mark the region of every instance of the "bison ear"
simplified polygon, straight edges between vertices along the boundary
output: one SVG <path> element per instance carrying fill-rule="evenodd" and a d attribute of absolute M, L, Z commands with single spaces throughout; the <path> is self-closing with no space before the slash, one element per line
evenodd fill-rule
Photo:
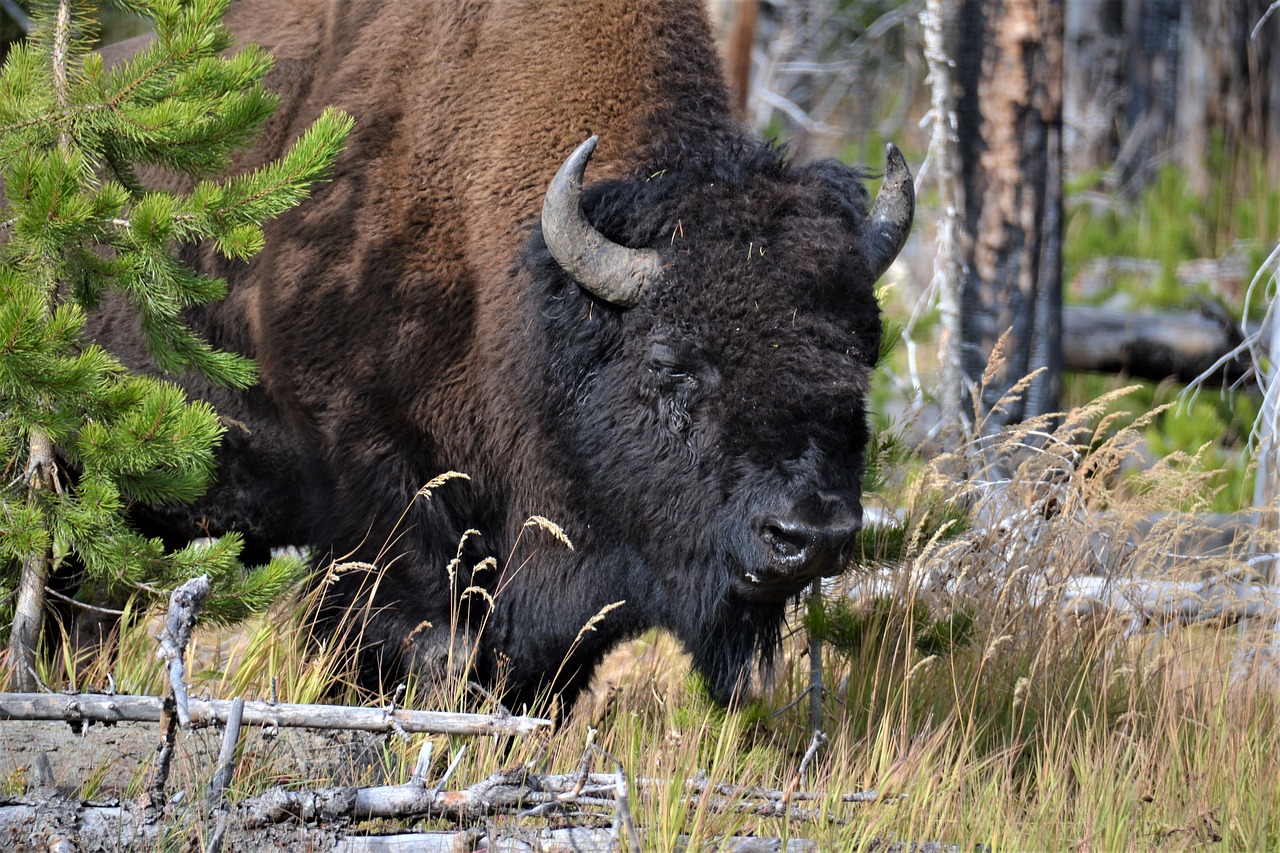
<path fill-rule="evenodd" d="M 886 150 L 886 167 L 883 182 L 870 211 L 861 228 L 860 247 L 876 281 L 886 271 L 901 250 L 909 235 L 914 215 L 914 186 L 908 166 L 899 149 L 892 143 L 888 143 Z"/>
<path fill-rule="evenodd" d="M 596 297 L 623 308 L 630 308 L 638 303 L 647 285 L 661 277 L 662 267 L 658 252 L 652 249 L 631 249 L 610 241 L 588 222 L 581 206 L 581 192 L 586 165 L 598 142 L 598 137 L 592 136 L 580 145 L 563 163 L 552 180 L 545 197 L 541 217 L 544 240 L 553 258 L 581 286 Z"/>

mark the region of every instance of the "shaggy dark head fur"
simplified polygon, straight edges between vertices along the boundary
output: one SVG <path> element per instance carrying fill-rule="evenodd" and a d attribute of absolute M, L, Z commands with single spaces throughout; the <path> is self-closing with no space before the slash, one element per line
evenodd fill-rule
<path fill-rule="evenodd" d="M 656 248 L 664 261 L 664 274 L 635 307 L 623 311 L 587 295 L 550 257 L 537 232 L 530 238 L 523 263 L 533 280 L 528 370 L 541 372 L 538 417 L 564 451 L 556 464 L 575 485 L 577 526 L 604 531 L 617 542 L 606 559 L 629 564 L 601 569 L 601 574 L 645 578 L 645 588 L 634 599 L 646 623 L 664 625 L 679 635 L 719 701 L 727 701 L 757 658 L 767 662 L 776 647 L 785 603 L 816 577 L 841 572 L 861 517 L 859 484 L 867 435 L 865 399 L 880 340 L 879 314 L 867 265 L 854 246 L 869 200 L 856 172 L 833 162 L 794 167 L 775 148 L 760 146 L 592 187 L 583 199 L 588 216 L 602 233 L 624 246 Z"/>

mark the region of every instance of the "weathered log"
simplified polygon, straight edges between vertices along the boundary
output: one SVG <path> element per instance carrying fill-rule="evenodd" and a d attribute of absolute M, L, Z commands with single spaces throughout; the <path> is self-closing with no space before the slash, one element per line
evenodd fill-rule
<path fill-rule="evenodd" d="M 522 716 L 460 713 L 262 702 L 244 702 L 243 721 L 244 725 L 386 732 L 395 731 L 397 727 L 405 732 L 459 735 L 526 735 L 553 725 L 550 720 Z M 63 720 L 74 723 L 159 722 L 164 701 L 157 697 L 97 694 L 0 693 L 0 720 Z M 192 726 L 225 725 L 231 712 L 231 701 L 189 699 Z"/>
<path fill-rule="evenodd" d="M 1171 581 L 1135 578 L 1123 580 L 1094 576 L 1071 578 L 1062 589 L 1063 607 L 1078 613 L 1101 611 L 1134 616 L 1150 621 L 1198 622 L 1255 618 L 1275 619 L 1280 613 L 1280 589 L 1256 583 L 1216 580 L 1194 581 Z"/>
<path fill-rule="evenodd" d="M 1117 373 L 1157 381 L 1172 378 L 1182 382 L 1190 382 L 1214 367 L 1215 363 L 1234 349 L 1242 339 L 1240 327 L 1226 318 L 1188 312 L 1166 313 L 1121 310 L 1094 306 L 1072 305 L 1064 310 L 1062 331 L 1063 363 L 1066 370 Z M 1244 376 L 1251 365 L 1240 359 L 1232 359 L 1207 379 L 1214 384 L 1228 384 Z"/>
<path fill-rule="evenodd" d="M 608 829 L 567 828 L 558 830 L 540 829 L 505 831 L 494 831 L 486 835 L 465 831 L 424 832 L 373 836 L 348 836 L 339 841 L 334 853 L 456 853 L 480 848 L 489 853 L 534 853 L 612 853 L 616 848 L 616 839 Z"/>
<path fill-rule="evenodd" d="M 523 851 L 588 851 L 617 849 L 620 828 L 555 830 L 537 828 L 479 829 L 387 836 L 338 836 L 350 821 L 374 818 L 404 819 L 434 816 L 471 824 L 488 815 L 571 809 L 597 810 L 599 814 L 615 809 L 620 773 L 531 774 L 521 771 L 499 772 L 462 790 L 441 792 L 416 780 L 404 785 L 362 788 L 344 787 L 299 791 L 276 787 L 218 812 L 217 835 L 233 848 L 244 849 L 251 841 L 280 839 L 289 830 L 299 832 L 296 841 L 356 853 L 408 850 L 422 851 L 472 849 Z M 79 849 L 147 849 L 156 843 L 161 832 L 174 839 L 175 825 L 148 820 L 147 810 L 138 801 L 86 803 L 40 792 L 33 796 L 0 800 L 0 849 L 17 849 L 34 838 L 49 848 L 59 838 L 74 838 Z M 815 809 L 795 807 L 794 802 L 827 798 L 823 793 L 738 786 L 696 778 L 685 781 L 688 807 L 801 821 L 836 820 Z M 720 843 L 723 850 L 817 850 L 818 845 L 799 839 L 784 847 L 778 839 L 729 838 Z M 838 796 L 842 802 L 871 802 L 881 799 L 876 791 Z M 669 779 L 635 779 L 638 789 L 668 788 Z M 174 814 L 182 827 L 200 816 L 199 809 Z M 18 848 L 7 843 L 19 839 Z"/>

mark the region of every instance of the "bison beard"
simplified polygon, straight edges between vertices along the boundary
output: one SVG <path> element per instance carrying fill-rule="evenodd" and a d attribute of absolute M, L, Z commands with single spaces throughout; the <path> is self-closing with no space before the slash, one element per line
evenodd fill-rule
<path fill-rule="evenodd" d="M 323 617 L 331 629 L 360 622 L 359 663 L 366 683 L 390 686 L 411 670 L 437 677 L 450 659 L 474 656 L 473 676 L 523 703 L 554 690 L 568 702 L 585 687 L 597 662 L 619 641 L 656 626 L 676 634 L 719 702 L 728 702 L 777 650 L 786 603 L 816 578 L 844 571 L 861 518 L 860 483 L 867 433 L 865 401 L 881 335 L 873 285 L 907 239 L 914 205 L 906 165 L 890 145 L 886 180 L 873 203 L 858 172 L 832 161 L 800 165 L 750 135 L 732 116 L 702 6 L 685 0 L 562 0 L 509 4 L 497 15 L 486 2 L 334 1 L 326 14 L 289 0 L 233 4 L 229 23 L 275 53 L 282 109 L 243 168 L 273 156 L 328 103 L 353 113 L 357 127 L 331 184 L 268 230 L 266 251 L 247 265 L 193 250 L 191 261 L 228 281 L 228 300 L 189 317 L 208 340 L 258 359 L 262 386 L 241 393 L 183 380 L 233 425 L 221 449 L 219 483 L 194 507 L 137 507 L 138 520 L 167 541 L 238 529 L 258 552 L 286 543 L 311 545 L 320 575 L 330 559 L 374 564 L 377 571 L 346 570 L 324 586 Z M 148 364 L 137 337 L 108 305 L 92 324 L 97 339 L 135 367 Z M 533 514 L 551 518 L 574 540 L 572 552 L 524 523 Z M 467 473 L 423 496 L 418 489 L 444 470 Z"/>

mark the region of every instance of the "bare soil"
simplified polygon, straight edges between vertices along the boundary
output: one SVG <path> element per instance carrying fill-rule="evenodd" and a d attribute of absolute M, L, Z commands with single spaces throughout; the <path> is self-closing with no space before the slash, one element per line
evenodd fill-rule
<path fill-rule="evenodd" d="M 161 736 L 157 725 L 136 723 L 95 725 L 80 733 L 62 722 L 0 721 L 0 849 L 20 851 L 203 849 L 214 826 L 210 820 L 192 820 L 190 806 L 198 802 L 215 770 L 222 734 L 218 727 L 179 732 L 167 790 L 171 802 L 169 820 L 146 822 L 143 804 Z M 241 734 L 240 766 L 245 773 L 255 768 L 273 768 L 267 784 L 322 785 L 384 784 L 388 782 L 380 760 L 383 736 L 360 732 L 309 732 L 304 730 L 247 728 Z M 341 832 L 289 825 L 250 829 L 229 820 L 222 850 L 286 850 L 333 849 Z M 119 830 L 103 832 L 94 821 L 114 821 Z"/>
<path fill-rule="evenodd" d="M 134 797 L 144 791 L 153 760 L 162 740 L 157 725 L 126 722 L 109 726 L 95 725 L 80 734 L 65 722 L 0 721 L 0 794 L 14 796 L 39 787 L 53 787 L 61 795 L 91 800 Z M 378 761 L 381 736 L 355 732 L 309 732 L 305 730 L 245 728 L 241 742 L 241 766 L 290 768 L 273 781 L 335 785 L 388 783 Z M 214 772 L 221 741 L 221 728 L 208 728 L 178 733 L 176 754 L 168 789 L 172 792 L 203 787 Z M 40 778 L 42 755 L 53 778 Z"/>

